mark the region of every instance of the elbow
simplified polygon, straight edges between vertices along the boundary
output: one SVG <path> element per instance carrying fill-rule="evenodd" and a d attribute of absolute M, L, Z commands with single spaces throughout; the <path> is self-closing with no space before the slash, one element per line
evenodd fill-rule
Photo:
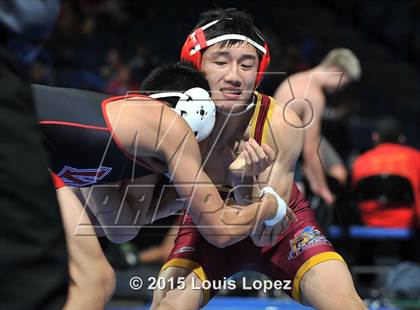
<path fill-rule="evenodd" d="M 111 236 L 107 236 L 108 240 L 112 242 L 113 243 L 118 244 L 122 244 L 132 240 L 135 237 L 133 236 L 119 236 L 109 235 Z"/>
<path fill-rule="evenodd" d="M 206 240 L 208 242 L 214 246 L 218 248 L 224 248 L 230 245 L 235 242 L 234 240 L 235 238 L 228 233 L 227 230 L 219 227 L 218 229 L 212 229 L 212 231 L 205 233 L 207 234 L 202 234 Z"/>
<path fill-rule="evenodd" d="M 205 238 L 205 240 L 214 246 L 218 248 L 224 248 L 233 244 L 245 238 L 249 235 L 249 225 L 241 225 L 235 224 L 234 225 L 235 221 L 225 214 L 221 220 L 217 220 L 213 217 L 207 218 L 206 221 L 202 221 L 196 226 L 199 230 L 201 235 Z"/>
<path fill-rule="evenodd" d="M 131 228 L 129 229 L 121 229 L 116 232 L 115 230 L 113 231 L 106 231 L 106 235 L 107 239 L 113 243 L 120 244 L 126 243 L 126 242 L 130 241 L 136 237 L 139 231 L 139 228 Z"/>
<path fill-rule="evenodd" d="M 231 243 L 229 239 L 227 238 L 221 237 L 223 236 L 220 236 L 216 237 L 206 238 L 206 242 L 207 241 L 214 246 L 218 248 L 224 248 L 230 245 Z"/>

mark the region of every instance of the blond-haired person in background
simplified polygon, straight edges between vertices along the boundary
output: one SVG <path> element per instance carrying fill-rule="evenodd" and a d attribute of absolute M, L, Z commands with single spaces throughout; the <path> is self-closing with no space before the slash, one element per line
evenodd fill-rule
<path fill-rule="evenodd" d="M 291 109 L 299 115 L 302 121 L 305 132 L 303 151 L 303 162 L 302 169 L 308 181 L 312 192 L 324 199 L 327 204 L 334 203 L 334 197 L 329 188 L 326 181 L 325 173 L 336 179 L 341 183 L 344 184 L 347 178 L 347 172 L 343 164 L 340 160 L 335 160 L 333 164 L 327 164 L 322 161 L 323 157 L 319 154 L 337 154 L 329 143 L 320 143 L 321 139 L 326 139 L 321 134 L 321 127 L 322 117 L 327 103 L 326 94 L 332 94 L 352 82 L 360 80 L 361 74 L 361 68 L 360 63 L 357 57 L 351 50 L 344 48 L 337 48 L 330 51 L 322 61 L 315 67 L 308 70 L 296 73 L 290 76 L 282 82 L 275 92 L 274 96 L 277 102 L 285 104 L 287 109 Z M 291 126 L 297 125 L 290 121 L 289 122 Z"/>

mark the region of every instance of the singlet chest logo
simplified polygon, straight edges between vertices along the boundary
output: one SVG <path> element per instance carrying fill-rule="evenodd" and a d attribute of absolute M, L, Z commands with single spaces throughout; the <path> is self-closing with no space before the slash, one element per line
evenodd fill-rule
<path fill-rule="evenodd" d="M 98 168 L 88 169 L 78 169 L 70 166 L 66 166 L 57 174 L 66 184 L 66 185 L 79 187 L 83 187 L 94 184 L 102 180 L 109 174 L 112 169 L 111 167 L 102 166 Z"/>

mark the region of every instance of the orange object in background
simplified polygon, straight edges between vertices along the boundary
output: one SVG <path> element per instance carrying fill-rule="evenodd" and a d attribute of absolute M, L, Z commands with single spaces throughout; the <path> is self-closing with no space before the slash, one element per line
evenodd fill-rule
<path fill-rule="evenodd" d="M 385 227 L 411 227 L 414 219 L 414 214 L 417 218 L 417 223 L 420 223 L 420 152 L 413 148 L 395 143 L 382 143 L 358 157 L 353 166 L 352 176 L 353 175 L 352 183 L 355 184 L 362 179 L 367 177 L 385 173 L 400 176 L 409 180 L 412 186 L 414 194 L 415 205 L 407 204 L 406 206 L 393 203 L 387 203 L 385 204 L 375 200 L 363 202 L 358 205 L 363 222 L 368 226 Z"/>

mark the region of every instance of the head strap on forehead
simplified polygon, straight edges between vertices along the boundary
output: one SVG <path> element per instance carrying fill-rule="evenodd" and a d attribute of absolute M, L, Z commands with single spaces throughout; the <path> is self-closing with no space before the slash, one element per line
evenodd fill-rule
<path fill-rule="evenodd" d="M 250 38 L 246 36 L 237 34 L 227 34 L 223 35 L 207 40 L 205 39 L 204 31 L 217 23 L 222 20 L 215 20 L 199 28 L 192 33 L 191 36 L 192 40 L 196 39 L 198 43 L 190 52 L 191 56 L 200 50 L 212 45 L 219 43 L 223 41 L 232 40 L 237 40 L 246 42 L 252 45 L 257 49 L 261 51 L 263 54 L 267 54 L 267 49 Z M 259 38 L 264 42 L 264 40 L 260 34 L 256 32 Z M 228 20 L 232 20 L 232 18 L 228 18 Z"/>
<path fill-rule="evenodd" d="M 194 30 L 187 38 L 186 42 L 185 42 L 181 52 L 181 59 L 192 63 L 199 70 L 201 66 L 202 54 L 202 50 L 210 46 L 224 41 L 235 40 L 246 42 L 253 46 L 262 53 L 262 56 L 259 63 L 258 73 L 255 87 L 257 87 L 261 80 L 268 66 L 270 59 L 268 45 L 257 30 L 255 30 L 256 35 L 264 42 L 264 46 L 256 42 L 247 36 L 239 34 L 226 34 L 207 40 L 204 31 L 223 20 L 233 20 L 233 18 L 227 18 L 223 19 L 219 19 L 206 24 L 205 25 Z"/>
<path fill-rule="evenodd" d="M 265 48 L 251 39 L 243 35 L 233 34 L 227 34 L 205 41 L 206 45 L 202 46 L 198 43 L 190 52 L 191 56 L 197 52 L 202 49 L 215 44 L 219 43 L 223 41 L 232 40 L 237 40 L 246 42 L 252 45 L 257 49 L 261 51 L 264 54 L 268 53 L 267 52 L 266 48 Z"/>

